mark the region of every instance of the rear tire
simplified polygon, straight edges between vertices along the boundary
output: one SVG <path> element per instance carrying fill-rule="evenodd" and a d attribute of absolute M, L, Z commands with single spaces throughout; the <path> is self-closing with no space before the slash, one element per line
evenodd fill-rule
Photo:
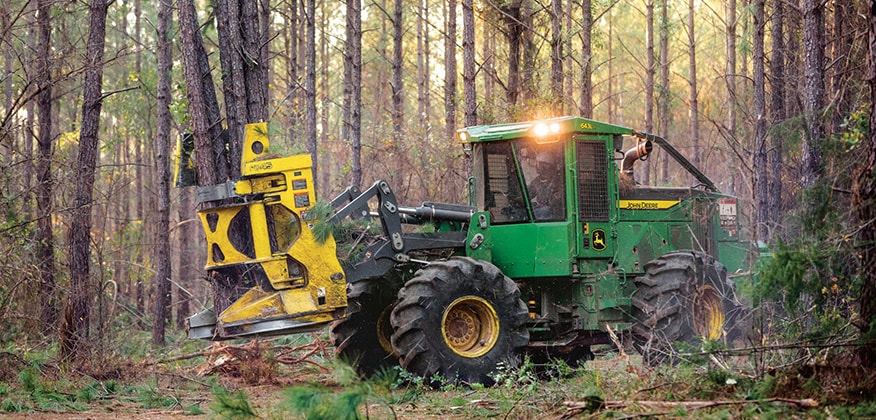
<path fill-rule="evenodd" d="M 635 348 L 642 354 L 644 362 L 652 366 L 667 362 L 672 363 L 677 362 L 679 350 L 676 343 L 700 344 L 705 340 L 726 340 L 727 332 L 733 328 L 732 324 L 739 305 L 735 297 L 732 284 L 728 282 L 726 268 L 708 254 L 692 251 L 676 251 L 664 255 L 647 263 L 644 268 L 646 273 L 636 278 L 635 282 L 637 289 L 632 299 L 632 314 L 636 322 L 632 328 Z"/>
<path fill-rule="evenodd" d="M 478 383 L 490 386 L 495 380 L 489 375 L 500 367 L 513 368 L 519 366 L 521 349 L 528 344 L 529 336 L 525 323 L 528 318 L 528 309 L 521 299 L 517 285 L 492 264 L 464 257 L 456 257 L 447 261 L 433 263 L 418 271 L 399 293 L 399 300 L 391 316 L 391 322 L 395 330 L 392 339 L 393 348 L 399 356 L 401 365 L 410 372 L 420 376 L 434 387 L 444 383 Z"/>
<path fill-rule="evenodd" d="M 398 365 L 398 359 L 392 349 L 390 341 L 392 330 L 389 320 L 390 314 L 397 300 L 395 288 L 380 285 L 380 279 L 369 279 L 348 284 L 348 305 L 346 318 L 333 322 L 330 327 L 330 336 L 335 347 L 336 357 L 352 365 L 361 377 L 370 377 L 379 372 L 391 369 Z"/>

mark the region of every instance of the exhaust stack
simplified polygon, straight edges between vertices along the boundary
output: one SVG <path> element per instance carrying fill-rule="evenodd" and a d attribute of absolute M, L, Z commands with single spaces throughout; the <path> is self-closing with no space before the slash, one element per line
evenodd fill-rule
<path fill-rule="evenodd" d="M 635 161 L 641 159 L 650 154 L 653 149 L 653 143 L 649 140 L 639 143 L 634 147 L 625 152 L 621 168 L 623 173 L 632 177 L 633 175 L 633 168 Z"/>

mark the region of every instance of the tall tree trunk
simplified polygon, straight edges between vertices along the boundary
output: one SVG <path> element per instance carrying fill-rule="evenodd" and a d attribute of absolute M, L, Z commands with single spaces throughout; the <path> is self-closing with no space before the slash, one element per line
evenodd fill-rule
<path fill-rule="evenodd" d="M 764 0 L 754 0 L 753 18 L 754 22 L 753 53 L 753 89 L 754 141 L 753 170 L 754 184 L 753 188 L 755 205 L 755 238 L 762 239 L 767 239 L 767 233 L 766 224 L 770 210 L 768 206 L 768 175 L 766 141 L 765 67 L 764 42 L 765 23 Z"/>
<path fill-rule="evenodd" d="M 786 51 L 796 53 L 788 53 L 784 56 L 786 61 L 785 84 L 787 93 L 785 96 L 785 108 L 787 116 L 798 116 L 803 113 L 802 106 L 802 82 L 804 78 L 802 71 L 802 54 L 797 53 L 803 50 L 800 37 L 802 34 L 802 12 L 799 6 L 801 0 L 791 0 L 788 4 L 794 7 L 788 7 L 785 11 L 785 25 L 787 37 Z"/>
<path fill-rule="evenodd" d="M 644 128 L 646 132 L 653 133 L 654 96 L 655 86 L 655 69 L 654 42 L 654 0 L 646 0 L 646 63 L 645 94 L 645 109 Z M 650 171 L 651 165 L 649 161 L 642 165 L 641 176 L 641 180 L 646 185 L 650 184 Z"/>
<path fill-rule="evenodd" d="M 779 219 L 782 209 L 781 201 L 782 193 L 783 163 L 783 135 L 782 130 L 778 130 L 777 126 L 783 123 L 786 118 L 785 103 L 786 90 L 784 30 L 784 1 L 773 1 L 773 9 L 771 35 L 772 44 L 770 62 L 770 103 L 769 108 L 770 124 L 773 128 L 769 135 L 770 141 L 767 155 L 768 161 L 768 189 L 767 208 L 772 210 L 767 214 L 767 231 L 774 235 L 776 230 L 780 226 L 775 222 Z"/>
<path fill-rule="evenodd" d="M 270 63 L 269 45 L 274 36 L 271 32 L 271 9 L 269 5 L 269 0 L 260 0 L 258 13 L 260 38 L 258 39 L 259 63 L 258 70 L 262 73 L 259 81 L 264 92 L 263 103 L 260 110 L 264 111 L 264 115 L 255 116 L 260 119 L 252 122 L 267 121 L 269 117 L 268 107 L 272 105 L 272 90 L 268 87 L 276 85 L 272 80 L 274 71 Z"/>
<path fill-rule="evenodd" d="M 228 135 L 212 145 L 222 147 L 221 160 L 213 162 L 213 166 L 225 167 L 226 176 L 219 178 L 217 184 L 240 177 L 240 164 L 246 124 L 267 120 L 268 61 L 263 40 L 258 3 L 254 1 L 221 0 L 216 2 L 217 33 L 220 49 L 220 60 L 223 76 L 223 90 L 226 94 L 225 106 Z M 249 289 L 241 283 L 243 267 L 235 266 L 211 271 L 211 278 L 214 294 L 214 307 L 218 311 L 223 310 Z M 227 230 L 231 242 L 241 243 L 249 239 L 248 218 L 244 223 L 236 224 Z"/>
<path fill-rule="evenodd" d="M 219 106 L 207 56 L 200 33 L 193 0 L 180 0 L 178 9 L 180 33 L 180 53 L 183 60 L 189 113 L 193 128 L 192 133 L 195 147 L 194 158 L 198 176 L 198 182 L 200 186 L 213 185 L 223 182 L 232 176 L 226 143 L 219 119 Z M 233 288 L 235 284 L 220 272 L 213 272 L 210 281 L 214 291 L 214 307 L 218 312 L 227 307 L 233 300 Z M 226 96 L 226 105 L 236 99 Z M 227 18 L 223 16 L 217 16 L 217 22 Z M 226 85 L 226 91 L 230 96 L 230 87 Z M 227 41 L 220 39 L 220 44 Z M 236 233 L 229 231 L 229 236 Z"/>
<path fill-rule="evenodd" d="M 425 141 L 430 141 L 432 132 L 431 113 L 432 115 L 431 80 L 429 76 L 432 72 L 427 70 L 424 82 L 424 115 L 421 121 L 425 130 L 424 137 Z M 429 29 L 432 25 L 424 25 L 424 65 L 426 69 L 432 69 L 431 58 L 431 37 Z M 429 11 L 431 7 L 429 0 L 422 0 L 424 3 L 424 8 L 423 15 L 426 22 L 429 22 Z"/>
<path fill-rule="evenodd" d="M 297 141 L 298 125 L 300 118 L 298 109 L 300 104 L 298 100 L 299 85 L 297 68 L 298 66 L 298 60 L 297 51 L 299 42 L 297 30 L 299 26 L 298 5 L 298 0 L 288 0 L 288 23 L 284 31 L 286 40 L 285 44 L 286 56 L 288 108 L 288 123 L 289 130 L 288 135 L 291 142 Z"/>
<path fill-rule="evenodd" d="M 508 71 L 507 78 L 506 99 L 510 108 L 515 109 L 520 92 L 520 71 L 522 26 L 521 17 L 521 4 L 520 0 L 516 0 L 509 3 L 508 8 L 505 12 L 504 16 L 507 23 L 507 41 L 509 50 L 508 55 Z M 465 18 L 465 5 L 464 7 L 464 20 Z M 462 47 L 465 47 L 465 39 Z M 464 0 L 463 5 L 467 4 Z"/>
<path fill-rule="evenodd" d="M 135 202 L 134 209 L 135 213 L 134 217 L 143 227 L 143 233 L 146 234 L 146 215 L 145 180 L 143 167 L 145 166 L 143 155 L 143 141 L 134 141 L 134 176 L 138 181 L 134 183 L 136 185 Z M 141 314 L 145 314 L 145 302 L 146 294 L 143 280 L 142 269 L 145 265 L 144 261 L 146 251 L 142 248 L 137 251 L 135 262 L 137 262 L 133 277 L 134 282 L 135 302 L 137 313 Z"/>
<path fill-rule="evenodd" d="M 401 147 L 403 135 L 404 103 L 403 64 L 403 0 L 395 0 L 392 23 L 393 27 L 392 84 L 392 125 L 393 147 Z"/>
<path fill-rule="evenodd" d="M 869 118 L 870 128 L 865 144 L 867 156 L 866 163 L 857 171 L 853 185 L 853 207 L 859 226 L 858 248 L 862 281 L 860 292 L 861 335 L 864 339 L 858 351 L 863 365 L 869 368 L 876 368 L 876 347 L 872 343 L 876 325 L 876 222 L 876 151 L 876 2 L 870 1 L 868 15 L 868 76 L 870 113 Z"/>
<path fill-rule="evenodd" d="M 197 219 L 193 211 L 195 206 L 192 187 L 184 187 L 179 189 L 178 219 L 180 224 L 177 229 L 178 255 L 179 259 L 176 284 L 177 284 L 176 315 L 176 328 L 182 331 L 185 327 L 185 320 L 190 314 L 190 303 L 192 296 L 189 291 L 193 285 L 193 281 L 196 277 L 195 262 L 197 241 L 192 240 L 198 236 L 195 223 Z"/>
<path fill-rule="evenodd" d="M 659 135 L 664 138 L 669 138 L 670 113 L 669 110 L 670 94 L 669 77 L 669 31 L 668 4 L 669 0 L 661 0 L 660 35 L 660 68 L 658 102 Z M 663 185 L 667 184 L 669 180 L 669 157 L 665 154 L 661 154 L 660 165 L 660 180 Z"/>
<path fill-rule="evenodd" d="M 352 174 L 352 186 L 361 187 L 362 179 L 361 156 L 361 44 L 361 0 L 347 0 L 345 64 L 345 103 L 348 107 L 344 111 L 350 118 L 343 123 L 350 128 L 345 129 L 348 134 L 352 152 L 351 158 Z"/>
<path fill-rule="evenodd" d="M 823 34 L 824 28 L 823 13 L 824 5 L 821 0 L 803 0 L 801 5 L 803 12 L 804 73 L 805 82 L 804 109 L 807 131 L 803 145 L 802 156 L 802 185 L 806 187 L 814 185 L 821 178 L 823 170 L 823 158 L 822 145 L 824 134 L 823 124 L 821 115 L 824 107 L 823 52 Z"/>
<path fill-rule="evenodd" d="M 554 105 L 553 113 L 557 116 L 562 115 L 563 109 L 563 80 L 564 76 L 563 71 L 563 46 L 564 46 L 562 25 L 563 9 L 562 0 L 552 0 L 551 5 L 551 89 L 551 101 Z"/>
<path fill-rule="evenodd" d="M 465 101 L 464 106 L 464 125 L 471 126 L 477 125 L 477 103 L 475 83 L 475 37 L 473 0 L 463 0 L 462 4 L 463 24 L 463 88 Z"/>
<path fill-rule="evenodd" d="M 55 277 L 55 261 L 52 216 L 53 212 L 52 198 L 53 184 L 51 169 L 53 134 L 54 129 L 52 104 L 53 80 L 53 65 L 51 57 L 52 44 L 51 39 L 51 0 L 38 0 L 37 22 L 39 35 L 37 62 L 38 85 L 39 91 L 36 97 L 39 128 L 38 144 L 36 200 L 37 210 L 36 255 L 40 276 L 39 294 L 41 305 L 41 317 L 43 324 L 43 333 L 48 334 L 55 330 L 58 319 Z"/>
<path fill-rule="evenodd" d="M 7 46 L 3 48 L 4 69 L 2 78 L 4 81 L 4 113 L 8 115 L 12 115 L 13 99 L 13 49 Z M 4 116 L 3 120 L 8 122 L 4 126 L 0 126 L 0 163 L 4 163 L 11 162 L 11 158 L 15 149 L 15 137 L 10 129 L 10 125 L 15 124 L 15 119 L 6 119 Z M 4 2 L 0 7 L 0 28 L 7 28 L 10 26 L 11 2 Z M 0 34 L 0 44 L 8 45 L 5 39 L 6 34 Z M 8 142 L 8 146 L 4 144 Z"/>
<path fill-rule="evenodd" d="M 171 117 L 170 113 L 171 91 L 172 52 L 171 35 L 169 29 L 172 11 L 172 6 L 167 0 L 158 3 L 158 17 L 156 34 L 157 46 L 157 93 L 156 97 L 157 107 L 155 157 L 158 175 L 158 216 L 154 249 L 155 273 L 154 278 L 155 292 L 152 334 L 153 345 L 164 346 L 165 342 L 166 315 L 171 299 L 170 279 L 171 275 L 171 262 L 169 257 L 170 241 L 169 235 L 170 189 L 170 162 L 169 158 L 170 144 Z"/>
<path fill-rule="evenodd" d="M 444 40 L 445 58 L 444 62 L 445 66 L 444 103 L 445 101 L 445 135 L 446 139 L 454 139 L 457 125 L 456 120 L 457 105 L 456 101 L 457 83 L 457 66 L 456 53 L 457 49 L 456 38 L 457 29 L 456 0 L 448 0 L 446 11 L 446 31 Z"/>
<path fill-rule="evenodd" d="M 416 30 L 417 46 L 416 56 L 417 70 L 417 115 L 419 127 L 425 131 L 427 118 L 425 108 L 428 95 L 427 89 L 428 73 L 426 62 L 428 56 L 425 51 L 427 40 L 427 36 L 424 29 L 426 25 L 425 21 L 428 16 L 426 0 L 417 0 Z"/>
<path fill-rule="evenodd" d="M 535 78 L 536 72 L 536 59 L 538 54 L 534 40 L 535 31 L 534 26 L 535 18 L 534 20 L 535 11 L 533 5 L 533 0 L 521 0 L 522 5 L 521 10 L 521 17 L 522 21 L 521 30 L 522 69 L 521 92 L 524 101 L 528 101 L 534 99 L 537 91 Z"/>
<path fill-rule="evenodd" d="M 244 68 L 244 80 L 246 85 L 247 117 L 243 124 L 267 121 L 268 117 L 268 102 L 269 92 L 268 88 L 270 64 L 268 60 L 268 50 L 267 41 L 270 35 L 262 30 L 268 28 L 267 22 L 262 22 L 260 16 L 267 13 L 259 5 L 267 5 L 266 0 L 241 2 L 242 43 L 245 48 L 244 53 L 247 59 Z M 242 152 L 243 142 L 243 134 L 238 137 L 231 139 L 229 146 L 231 151 L 231 167 L 235 168 L 234 177 L 238 175 L 239 164 Z M 314 18 L 310 15 L 308 25 L 313 26 Z M 312 15 L 316 7 L 309 10 Z"/>
<path fill-rule="evenodd" d="M 313 176 L 315 183 L 318 179 L 319 169 L 319 165 L 317 145 L 317 117 L 316 100 L 317 96 L 316 85 L 316 46 L 315 37 L 316 27 L 315 23 L 316 17 L 316 4 L 315 0 L 306 0 L 307 35 L 306 42 L 306 77 L 305 81 L 306 109 L 305 116 L 307 147 L 308 152 L 311 156 L 313 165 Z"/>
<path fill-rule="evenodd" d="M 688 26 L 687 24 L 689 44 L 689 84 L 690 88 L 689 99 L 690 121 L 690 134 L 692 146 L 692 162 L 696 167 L 700 167 L 700 155 L 698 113 L 698 96 L 697 83 L 696 54 L 695 21 L 694 17 L 695 7 L 695 0 L 689 0 Z"/>
<path fill-rule="evenodd" d="M 571 34 L 574 32 L 573 21 L 572 17 L 575 3 L 575 0 L 568 0 L 565 4 L 564 11 L 566 32 L 564 38 L 564 84 L 563 115 L 569 115 L 575 111 L 574 89 L 573 66 L 573 43 Z"/>
<path fill-rule="evenodd" d="M 320 143 L 323 149 L 330 152 L 334 148 L 330 143 L 330 132 L 329 109 L 331 105 L 329 98 L 330 87 L 329 80 L 330 58 L 329 54 L 328 19 L 326 8 L 326 1 L 320 2 L 321 15 L 320 58 L 322 71 L 320 75 L 320 80 L 319 97 L 321 105 L 320 110 L 320 124 L 322 128 L 320 131 Z M 320 175 L 321 182 L 319 184 L 322 190 L 317 192 L 317 196 L 328 196 L 333 192 L 331 180 L 331 175 L 333 171 L 331 159 L 326 159 L 325 162 L 321 162 Z"/>
<path fill-rule="evenodd" d="M 187 99 L 192 125 L 192 131 L 195 147 L 195 161 L 199 185 L 213 185 L 228 177 L 228 166 L 218 164 L 225 160 L 218 106 L 212 77 L 203 41 L 198 30 L 199 26 L 193 0 L 181 0 L 178 5 L 180 41 L 180 53 L 183 60 Z"/>
<path fill-rule="evenodd" d="M 228 138 L 224 147 L 228 150 L 219 165 L 220 174 L 217 183 L 223 182 L 235 178 L 235 174 L 239 172 L 239 165 L 240 149 L 248 117 L 249 94 L 246 78 L 246 66 L 245 57 L 250 61 L 257 60 L 258 52 L 250 48 L 243 38 L 244 34 L 252 23 L 245 21 L 248 17 L 242 13 L 240 0 L 217 0 L 214 5 L 215 11 L 223 89 L 225 102 L 225 110 Z M 254 2 L 243 0 L 243 4 L 249 4 Z M 233 160 L 236 155 L 239 160 Z M 238 166 L 237 170 L 232 168 Z"/>
<path fill-rule="evenodd" d="M 34 163 L 34 156 L 33 152 L 35 127 L 35 101 L 31 100 L 26 102 L 25 109 L 24 144 L 23 149 L 24 166 L 23 185 L 25 193 L 23 197 L 23 205 L 22 214 L 29 219 L 33 218 L 32 212 Z M 39 3 L 36 1 L 31 1 L 31 11 L 27 13 L 28 31 L 26 44 L 29 51 L 37 52 L 37 41 L 36 43 L 38 28 L 36 22 L 36 13 Z M 27 58 L 27 63 L 32 69 L 37 68 L 37 57 L 33 55 Z M 38 88 L 42 76 L 37 69 L 35 80 Z M 36 99 L 39 100 L 39 93 Z"/>
<path fill-rule="evenodd" d="M 89 32 L 86 50 L 86 65 L 83 88 L 82 114 L 78 157 L 75 178 L 77 180 L 69 234 L 71 289 L 65 315 L 65 324 L 62 331 L 61 354 L 65 357 L 81 357 L 84 344 L 89 335 L 89 306 L 93 293 L 89 286 L 90 274 L 89 266 L 91 231 L 92 222 L 91 217 L 92 199 L 99 141 L 98 136 L 102 98 L 103 57 L 105 41 L 106 20 L 108 4 L 103 0 L 91 0 L 89 7 Z"/>
<path fill-rule="evenodd" d="M 592 19 L 591 0 L 582 0 L 582 16 L 581 27 L 582 47 L 581 64 L 582 62 L 581 93 L 579 107 L 579 111 L 582 117 L 589 118 L 593 118 L 593 107 L 592 98 L 593 94 L 592 87 L 592 43 L 591 39 L 592 25 Z"/>
<path fill-rule="evenodd" d="M 839 133 L 842 129 L 842 125 L 845 119 L 852 111 L 851 96 L 846 90 L 845 86 L 848 76 L 849 64 L 852 60 L 850 56 L 852 45 L 854 41 L 854 25 L 849 20 L 854 19 L 854 13 L 849 13 L 849 9 L 855 8 L 849 2 L 835 1 L 833 11 L 833 59 L 836 63 L 832 65 L 830 93 L 836 97 L 832 100 L 834 107 L 830 127 L 830 134 Z"/>
<path fill-rule="evenodd" d="M 484 90 L 483 95 L 483 103 L 488 105 L 491 108 L 495 108 L 499 98 L 494 97 L 495 88 L 497 84 L 495 65 L 496 56 L 495 51 L 496 45 L 496 31 L 491 23 L 483 22 L 483 39 L 482 54 L 483 60 L 480 73 L 482 73 Z"/>
<path fill-rule="evenodd" d="M 725 9 L 726 39 L 726 63 L 725 80 L 727 91 L 727 99 L 726 103 L 727 111 L 727 118 L 726 125 L 731 137 L 736 139 L 736 133 L 737 129 L 736 124 L 737 119 L 736 90 L 736 30 L 737 26 L 736 9 L 737 9 L 736 0 L 727 0 Z"/>
<path fill-rule="evenodd" d="M 607 42 L 608 61 L 607 59 L 608 75 L 608 82 L 606 87 L 607 91 L 606 95 L 608 112 L 608 121 L 611 123 L 617 123 L 615 116 L 615 102 L 614 89 L 615 85 L 613 45 L 613 26 L 612 11 L 610 10 L 606 13 L 606 17 L 608 28 Z"/>

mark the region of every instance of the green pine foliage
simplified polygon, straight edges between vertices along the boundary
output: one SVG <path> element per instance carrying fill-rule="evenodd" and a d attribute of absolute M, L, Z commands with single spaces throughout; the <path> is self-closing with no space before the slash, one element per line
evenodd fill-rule
<path fill-rule="evenodd" d="M 780 302 L 789 319 L 800 321 L 782 327 L 789 341 L 845 338 L 855 331 L 848 322 L 857 316 L 857 297 L 860 286 L 860 278 L 856 239 L 857 222 L 849 215 L 851 178 L 863 137 L 868 132 L 868 122 L 865 113 L 858 111 L 847 118 L 842 126 L 843 131 L 824 140 L 825 173 L 821 181 L 797 194 L 797 210 L 792 213 L 785 227 L 788 236 L 778 239 L 770 259 L 762 264 L 754 286 L 755 303 Z"/>
<path fill-rule="evenodd" d="M 368 392 L 368 386 L 362 385 L 349 387 L 343 390 L 333 389 L 315 383 L 307 385 L 293 387 L 284 391 L 285 406 L 295 413 L 311 420 L 355 420 L 360 418 L 358 410 Z"/>
<path fill-rule="evenodd" d="M 213 387 L 213 393 L 216 400 L 210 405 L 211 411 L 211 417 L 223 419 L 244 419 L 258 417 L 258 415 L 254 409 L 250 404 L 248 398 L 243 391 L 230 392 L 223 387 L 217 385 Z"/>

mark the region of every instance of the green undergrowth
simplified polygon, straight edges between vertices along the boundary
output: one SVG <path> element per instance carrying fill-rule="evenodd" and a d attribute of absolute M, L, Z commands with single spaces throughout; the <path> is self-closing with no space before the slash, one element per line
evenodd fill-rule
<path fill-rule="evenodd" d="M 0 348 L 0 413 L 70 413 L 115 410 L 138 412 L 146 410 L 172 410 L 186 414 L 204 413 L 200 405 L 208 400 L 192 397 L 204 394 L 204 389 L 209 389 L 209 383 L 188 379 L 192 367 L 204 359 L 159 364 L 155 361 L 194 350 L 183 342 L 182 334 L 168 334 L 168 347 L 156 350 L 151 344 L 149 332 L 128 331 L 120 333 L 112 343 L 93 344 L 85 352 L 86 356 L 73 360 L 60 359 L 57 346 L 31 347 L 27 344 L 9 342 Z"/>
<path fill-rule="evenodd" d="M 252 402 L 244 391 L 229 395 L 216 392 L 211 414 L 217 418 L 317 419 L 404 418 L 507 418 L 524 419 L 573 417 L 584 415 L 588 418 L 611 418 L 635 416 L 718 418 L 844 418 L 873 415 L 876 403 L 868 401 L 838 404 L 816 398 L 821 404 L 818 408 L 800 409 L 771 400 L 777 397 L 793 398 L 781 393 L 788 382 L 782 373 L 755 378 L 748 369 L 749 362 L 746 358 L 728 359 L 716 357 L 711 361 L 681 362 L 675 365 L 651 369 L 642 365 L 639 358 L 609 352 L 575 369 L 561 363 L 549 366 L 536 366 L 527 360 L 516 369 L 501 369 L 494 376 L 496 383 L 491 387 L 474 384 L 446 384 L 433 387 L 442 378 L 431 378 L 427 381 L 409 374 L 399 368 L 382 372 L 369 379 L 359 379 L 348 365 L 328 361 L 325 373 L 303 383 L 283 388 L 269 404 L 262 398 Z M 724 403 L 709 408 L 689 409 L 679 405 L 657 409 L 637 402 L 719 401 Z M 808 386 L 818 387 L 814 378 Z"/>
<path fill-rule="evenodd" d="M 594 349 L 599 356 L 574 368 L 560 361 L 538 366 L 526 358 L 519 368 L 500 368 L 493 376 L 495 386 L 444 383 L 440 377 L 422 379 L 399 368 L 387 370 L 367 379 L 359 378 L 351 367 L 321 353 L 312 355 L 311 362 L 280 366 L 273 380 L 253 385 L 226 373 L 199 378 L 196 370 L 206 362 L 204 358 L 169 361 L 175 357 L 207 348 L 201 341 L 192 347 L 183 339 L 173 348 L 127 359 L 121 355 L 107 355 L 89 366 L 58 362 L 55 349 L 22 349 L 8 345 L 0 350 L 5 364 L 19 369 L 13 374 L 5 374 L 0 381 L 0 418 L 3 414 L 117 412 L 122 416 L 154 412 L 202 415 L 212 419 L 225 419 L 494 418 L 534 419 L 542 418 L 694 417 L 699 418 L 864 418 L 876 415 L 876 398 L 865 378 L 844 376 L 852 372 L 820 366 L 762 369 L 757 355 L 727 356 L 722 345 L 708 343 L 685 350 L 690 354 L 675 365 L 650 368 L 642 365 L 640 357 L 618 353 L 614 348 L 605 346 Z M 704 401 L 726 401 L 724 405 L 697 410 L 680 407 L 656 408 L 637 403 L 642 401 L 659 402 Z M 767 401 L 772 398 L 815 399 L 820 406 L 805 410 Z M 305 347 L 314 338 L 299 334 L 272 341 L 273 346 Z"/>

